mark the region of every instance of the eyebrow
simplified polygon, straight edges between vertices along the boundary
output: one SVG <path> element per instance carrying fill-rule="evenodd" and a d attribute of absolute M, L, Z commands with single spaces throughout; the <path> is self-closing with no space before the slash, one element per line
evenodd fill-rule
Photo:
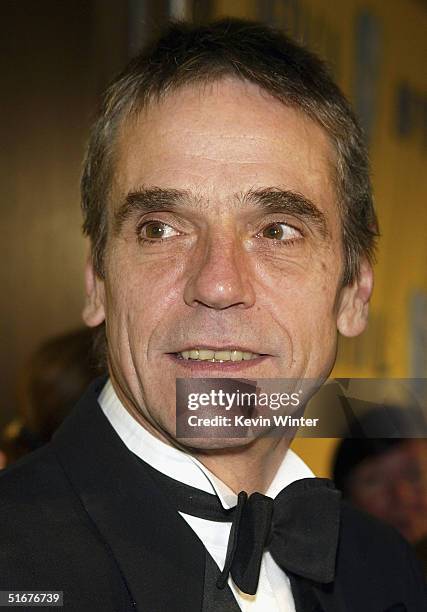
<path fill-rule="evenodd" d="M 250 190 L 243 195 L 243 200 L 248 201 L 256 205 L 261 209 L 269 213 L 285 213 L 307 221 L 313 225 L 319 232 L 323 238 L 329 237 L 329 231 L 326 216 L 310 199 L 300 193 L 294 191 L 273 187 Z"/>
<path fill-rule="evenodd" d="M 172 189 L 168 189 L 156 187 L 150 188 L 141 188 L 128 193 L 114 215 L 113 225 L 115 234 L 119 233 L 124 223 L 131 217 L 137 214 L 139 215 L 151 212 L 169 211 L 173 211 L 187 203 L 191 198 L 190 192 L 186 190 Z"/>
<path fill-rule="evenodd" d="M 243 193 L 235 194 L 235 199 L 244 204 L 257 207 L 267 213 L 285 213 L 307 221 L 316 228 L 323 238 L 329 237 L 329 232 L 325 214 L 308 198 L 297 192 L 276 187 L 251 189 Z M 143 187 L 128 193 L 114 215 L 113 225 L 115 234 L 119 233 L 123 225 L 130 217 L 151 212 L 160 212 L 165 211 L 172 212 L 182 207 L 205 208 L 206 204 L 203 198 L 188 190 L 162 188 L 156 187 L 147 188 Z"/>

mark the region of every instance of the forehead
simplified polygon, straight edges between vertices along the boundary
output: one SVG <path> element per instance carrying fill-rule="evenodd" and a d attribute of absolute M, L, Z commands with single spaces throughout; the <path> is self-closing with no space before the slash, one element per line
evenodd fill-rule
<path fill-rule="evenodd" d="M 335 171 L 335 154 L 325 130 L 299 110 L 285 105 L 252 83 L 230 78 L 209 84 L 186 86 L 168 95 L 159 102 L 153 102 L 136 117 L 127 121 L 122 125 L 117 138 L 114 192 L 123 195 L 140 186 L 184 189 L 208 196 L 210 201 L 219 205 L 234 195 L 252 189 L 274 186 L 296 191 L 313 201 L 325 212 L 336 212 L 334 179 Z"/>

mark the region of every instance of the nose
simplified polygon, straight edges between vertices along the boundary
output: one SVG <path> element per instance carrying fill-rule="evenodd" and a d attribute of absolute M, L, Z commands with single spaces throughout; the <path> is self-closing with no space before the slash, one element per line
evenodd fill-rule
<path fill-rule="evenodd" d="M 239 243 L 237 236 L 222 236 L 218 231 L 199 247 L 193 259 L 190 263 L 190 274 L 184 290 L 184 299 L 187 305 L 194 307 L 201 305 L 218 310 L 222 310 L 233 307 L 250 308 L 255 302 L 255 293 L 253 288 L 250 268 L 247 254 Z"/>

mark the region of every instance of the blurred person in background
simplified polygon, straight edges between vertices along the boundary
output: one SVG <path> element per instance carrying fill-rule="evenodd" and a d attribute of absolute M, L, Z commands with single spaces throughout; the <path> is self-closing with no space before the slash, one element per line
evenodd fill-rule
<path fill-rule="evenodd" d="M 339 445 L 334 459 L 333 476 L 336 486 L 342 491 L 345 498 L 359 508 L 393 526 L 414 546 L 423 563 L 427 575 L 427 439 L 374 438 L 372 439 L 343 439 Z"/>
<path fill-rule="evenodd" d="M 12 463 L 21 457 L 47 443 L 92 380 L 102 372 L 95 357 L 94 344 L 94 331 L 89 328 L 84 328 L 51 338 L 44 342 L 40 346 L 31 356 L 22 373 L 18 387 L 18 416 L 6 425 L 0 435 L 0 468 Z"/>
<path fill-rule="evenodd" d="M 9 422 L 0 433 L 0 470 L 6 467 L 28 453 L 39 448 L 42 444 L 38 437 L 33 434 L 24 423 L 22 419 L 16 418 Z"/>

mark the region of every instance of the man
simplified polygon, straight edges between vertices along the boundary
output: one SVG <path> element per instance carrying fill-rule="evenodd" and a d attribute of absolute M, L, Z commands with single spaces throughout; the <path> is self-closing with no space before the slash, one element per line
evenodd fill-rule
<path fill-rule="evenodd" d="M 207 436 L 188 441 L 176 439 L 175 391 L 177 378 L 327 379 L 335 360 L 337 332 L 353 337 L 365 329 L 372 284 L 371 262 L 376 226 L 370 192 L 366 154 L 358 128 L 343 97 L 316 58 L 276 32 L 257 24 L 227 20 L 205 27 L 172 26 L 162 39 L 130 64 L 109 91 L 92 135 L 83 176 L 84 228 L 93 245 L 86 271 L 87 301 L 83 317 L 89 326 L 105 326 L 110 379 L 95 382 L 49 445 L 2 476 L 0 586 L 4 590 L 59 590 L 67 610 L 213 611 L 260 610 L 390 611 L 423 609 L 425 599 L 424 585 L 408 547 L 396 534 L 339 503 L 339 495 L 327 482 L 317 479 L 289 448 L 289 438 L 273 436 L 219 438 Z"/>

